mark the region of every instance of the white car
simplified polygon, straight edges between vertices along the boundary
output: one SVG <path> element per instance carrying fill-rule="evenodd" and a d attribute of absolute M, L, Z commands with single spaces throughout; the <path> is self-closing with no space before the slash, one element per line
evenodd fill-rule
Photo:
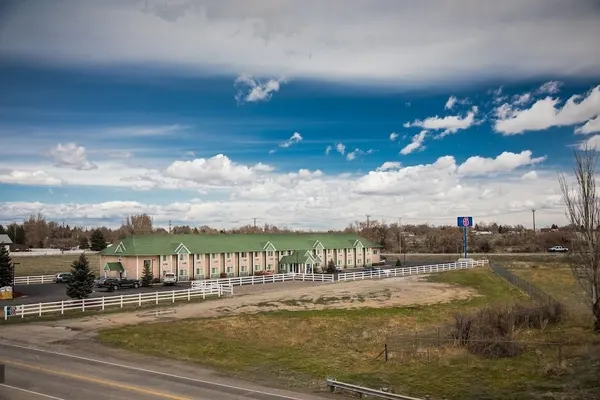
<path fill-rule="evenodd" d="M 177 277 L 175 273 L 165 273 L 163 276 L 162 281 L 163 285 L 168 286 L 176 285 L 177 281 Z"/>
<path fill-rule="evenodd" d="M 568 252 L 568 248 L 561 246 L 553 246 L 548 249 L 548 252 Z"/>

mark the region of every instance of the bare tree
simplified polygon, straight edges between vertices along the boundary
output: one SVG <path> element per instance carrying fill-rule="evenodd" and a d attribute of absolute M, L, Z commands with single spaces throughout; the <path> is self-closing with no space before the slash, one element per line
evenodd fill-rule
<path fill-rule="evenodd" d="M 594 331 L 600 334 L 600 229 L 600 200 L 596 191 L 596 168 L 598 160 L 598 153 L 588 147 L 575 151 L 575 160 L 574 173 L 576 182 L 572 185 L 568 184 L 567 177 L 564 173 L 559 174 L 559 182 L 566 208 L 566 215 L 573 229 L 574 237 L 571 244 L 572 252 L 569 258 L 573 274 L 586 293 L 588 302 L 594 318 Z"/>

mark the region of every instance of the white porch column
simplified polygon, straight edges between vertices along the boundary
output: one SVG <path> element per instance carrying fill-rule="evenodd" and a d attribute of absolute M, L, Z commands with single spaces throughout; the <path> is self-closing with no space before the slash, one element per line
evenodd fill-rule
<path fill-rule="evenodd" d="M 136 279 L 139 279 L 139 256 L 136 256 Z"/>

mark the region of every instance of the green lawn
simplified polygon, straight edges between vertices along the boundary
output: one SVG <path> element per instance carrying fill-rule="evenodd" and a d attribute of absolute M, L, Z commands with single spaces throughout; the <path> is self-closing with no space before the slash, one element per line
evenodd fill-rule
<path fill-rule="evenodd" d="M 471 355 L 460 349 L 448 349 L 434 361 L 405 360 L 401 362 L 393 359 L 386 363 L 376 357 L 382 351 L 387 335 L 404 334 L 449 322 L 454 312 L 474 310 L 487 304 L 526 301 L 524 295 L 487 270 L 483 269 L 455 271 L 431 275 L 431 280 L 476 288 L 481 296 L 448 304 L 395 308 L 262 313 L 210 319 L 193 319 L 176 322 L 147 324 L 107 330 L 100 333 L 100 340 L 107 344 L 147 354 L 196 362 L 245 377 L 299 387 L 316 387 L 326 376 L 334 376 L 340 380 L 377 386 L 390 384 L 400 393 L 421 396 L 428 394 L 440 399 L 444 395 L 449 399 L 532 399 L 536 393 L 559 392 L 574 386 L 579 394 L 597 389 L 596 372 L 587 369 L 558 376 L 550 367 L 556 360 L 556 349 L 527 352 L 517 358 L 498 360 L 485 360 Z M 539 334 L 542 339 L 548 339 L 577 330 L 579 344 L 591 341 L 588 332 L 581 328 L 561 325 Z M 572 365 L 579 365 L 575 349 L 564 349 Z"/>
<path fill-rule="evenodd" d="M 12 261 L 16 264 L 15 269 L 15 276 L 42 275 L 48 275 L 60 272 L 69 272 L 71 269 L 71 265 L 80 255 L 52 255 L 50 256 L 13 256 Z M 99 261 L 100 259 L 98 254 L 89 254 L 88 259 L 91 267 L 95 274 L 99 274 Z"/>

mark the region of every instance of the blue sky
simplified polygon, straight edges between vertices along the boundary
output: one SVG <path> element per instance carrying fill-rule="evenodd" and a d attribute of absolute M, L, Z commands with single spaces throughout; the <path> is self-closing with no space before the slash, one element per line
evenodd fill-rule
<path fill-rule="evenodd" d="M 530 208 L 537 208 L 540 224 L 564 222 L 556 172 L 569 169 L 573 150 L 583 143 L 600 149 L 600 57 L 589 33 L 600 30 L 593 22 L 593 4 L 566 12 L 560 0 L 548 7 L 556 22 L 556 32 L 538 26 L 543 14 L 517 2 L 507 2 L 472 22 L 453 9 L 436 36 L 389 41 L 397 26 L 361 1 L 335 17 L 331 43 L 323 42 L 324 28 L 330 24 L 316 1 L 300 11 L 291 1 L 274 10 L 266 1 L 252 11 L 241 5 L 236 12 L 201 1 L 150 2 L 150 10 L 138 10 L 139 2 L 50 2 L 46 5 L 10 3 L 4 14 L 5 40 L 0 41 L 0 137 L 5 144 L 0 150 L 0 223 L 23 219 L 31 212 L 41 211 L 50 218 L 90 226 L 118 224 L 129 212 L 149 212 L 160 226 L 168 222 L 228 227 L 253 221 L 307 228 L 342 227 L 369 214 L 388 223 L 402 216 L 405 222 L 454 223 L 456 215 L 471 214 L 480 220 L 530 224 Z M 386 11 L 418 19 L 436 18 L 420 8 L 379 1 Z M 459 39 L 469 37 L 469 24 L 492 26 L 473 43 Z M 511 25 L 530 39 L 518 43 L 506 31 Z M 366 43 L 359 32 L 372 32 L 373 47 Z M 354 13 L 365 16 L 354 33 Z M 292 11 L 300 13 L 296 22 L 285 18 Z M 502 18 L 520 12 L 524 16 L 507 21 Z M 452 33 L 458 37 L 453 41 L 440 40 Z M 570 29 L 567 38 L 559 30 L 567 25 Z M 35 30 L 24 30 L 28 23 L 37 23 Z M 554 37 L 552 49 L 543 46 Z M 437 47 L 437 57 L 426 52 Z"/>

